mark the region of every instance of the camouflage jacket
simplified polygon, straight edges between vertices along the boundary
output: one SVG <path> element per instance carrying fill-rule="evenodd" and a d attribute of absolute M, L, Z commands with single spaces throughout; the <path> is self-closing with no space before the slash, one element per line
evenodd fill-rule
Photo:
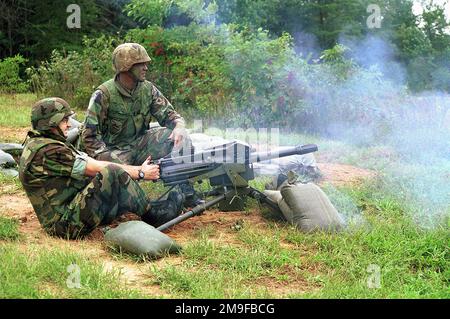
<path fill-rule="evenodd" d="M 67 211 L 66 207 L 79 192 L 90 182 L 90 178 L 84 176 L 86 165 L 86 154 L 79 152 L 70 144 L 66 144 L 63 138 L 57 135 L 51 134 L 43 134 L 37 131 L 30 131 L 19 162 L 19 178 L 34 209 L 42 226 L 48 231 L 54 223 L 60 220 Z"/>
<path fill-rule="evenodd" d="M 96 157 L 96 155 L 106 150 L 113 148 L 121 148 L 129 146 L 140 137 L 144 135 L 149 128 L 150 121 L 154 116 L 160 125 L 168 128 L 173 129 L 177 123 L 184 123 L 183 118 L 176 112 L 171 104 L 156 87 L 149 81 L 140 82 L 133 92 L 130 92 L 121 85 L 119 81 L 115 78 L 103 83 L 93 94 L 90 100 L 82 134 L 81 149 L 87 152 L 89 156 Z"/>

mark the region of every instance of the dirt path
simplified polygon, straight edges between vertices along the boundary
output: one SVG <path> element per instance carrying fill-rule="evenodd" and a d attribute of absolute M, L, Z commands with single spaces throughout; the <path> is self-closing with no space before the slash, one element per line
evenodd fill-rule
<path fill-rule="evenodd" d="M 326 163 L 318 163 L 318 166 L 321 171 L 323 175 L 323 179 L 319 184 L 329 183 L 334 186 L 353 185 L 358 184 L 365 180 L 374 178 L 377 174 L 373 171 L 369 170 L 360 168 L 353 166 L 340 164 Z"/>
<path fill-rule="evenodd" d="M 99 230 L 94 231 L 87 239 L 69 242 L 65 240 L 49 237 L 41 228 L 39 222 L 27 197 L 22 191 L 14 194 L 0 195 L 0 216 L 15 218 L 20 221 L 20 232 L 25 238 L 21 241 L 21 245 L 36 244 L 46 248 L 58 248 L 80 251 L 85 255 L 102 261 L 105 271 L 120 271 L 122 279 L 128 286 L 139 290 L 147 295 L 157 297 L 168 297 L 168 293 L 152 282 L 153 278 L 149 274 L 148 263 L 134 262 L 130 260 L 114 258 L 103 244 L 103 233 Z M 202 215 L 189 219 L 166 232 L 169 236 L 182 245 L 198 237 L 199 231 L 204 230 L 209 226 L 213 226 L 215 236 L 211 239 L 232 245 L 239 245 L 235 229 L 236 225 L 240 225 L 245 221 L 264 231 L 267 221 L 257 212 L 251 212 L 247 215 L 240 212 L 220 212 L 216 210 L 211 210 Z M 327 163 L 318 163 L 324 177 L 320 184 L 329 183 L 336 186 L 359 183 L 365 179 L 375 177 L 374 172 L 351 166 Z M 280 296 L 294 291 L 298 292 L 300 288 L 310 290 L 315 288 L 309 286 L 305 279 L 293 277 L 290 283 L 279 282 L 275 279 L 268 278 L 260 281 L 259 286 L 267 289 Z M 154 262 L 158 263 L 182 263 L 181 257 L 173 256 Z M 116 225 L 122 222 L 139 218 L 131 214 L 127 214 L 115 222 Z M 286 268 L 286 273 L 289 274 L 290 270 Z"/>
<path fill-rule="evenodd" d="M 27 132 L 31 129 L 27 127 L 23 128 L 0 127 L 0 134 L 2 142 L 3 143 L 21 143 L 25 140 L 27 133 Z"/>

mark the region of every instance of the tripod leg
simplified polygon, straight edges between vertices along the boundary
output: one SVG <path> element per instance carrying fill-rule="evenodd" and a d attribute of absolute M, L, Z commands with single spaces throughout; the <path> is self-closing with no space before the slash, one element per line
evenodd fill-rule
<path fill-rule="evenodd" d="M 230 191 L 230 192 L 219 196 L 203 204 L 199 205 L 195 207 L 191 210 L 166 223 L 158 227 L 157 230 L 162 231 L 167 229 L 172 226 L 177 224 L 180 223 L 185 220 L 201 213 L 225 199 L 225 198 L 230 195 L 228 194 L 235 191 Z"/>
<path fill-rule="evenodd" d="M 254 198 L 260 202 L 265 204 L 275 211 L 281 213 L 280 209 L 277 203 L 268 198 L 265 194 L 253 188 L 251 188 L 251 190 L 248 195 Z"/>

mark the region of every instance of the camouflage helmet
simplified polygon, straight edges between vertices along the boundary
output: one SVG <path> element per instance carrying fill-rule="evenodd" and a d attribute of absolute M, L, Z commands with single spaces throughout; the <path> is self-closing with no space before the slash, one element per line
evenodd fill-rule
<path fill-rule="evenodd" d="M 69 104 L 64 100 L 60 98 L 56 97 L 51 97 L 40 100 L 33 105 L 32 109 L 31 120 L 33 129 L 43 131 L 48 130 L 53 127 L 57 127 L 64 118 L 75 114 L 70 108 Z"/>
<path fill-rule="evenodd" d="M 113 55 L 113 66 L 116 73 L 122 72 L 129 71 L 133 65 L 139 63 L 150 62 L 151 60 L 145 49 L 142 45 L 135 43 L 125 43 L 120 45 L 114 50 Z"/>

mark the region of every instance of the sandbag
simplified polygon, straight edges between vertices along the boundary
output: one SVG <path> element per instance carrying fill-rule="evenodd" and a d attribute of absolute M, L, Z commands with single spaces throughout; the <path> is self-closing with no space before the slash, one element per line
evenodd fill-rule
<path fill-rule="evenodd" d="M 282 199 L 277 203 L 286 219 L 294 225 L 300 230 L 306 232 L 311 232 L 317 230 L 329 232 L 340 230 L 343 226 L 343 222 L 336 209 L 330 201 L 325 193 L 316 185 L 312 183 L 302 184 L 301 183 L 293 184 L 285 183 L 281 188 Z"/>
<path fill-rule="evenodd" d="M 168 236 L 157 230 L 153 226 L 141 221 L 130 221 L 121 224 L 117 227 L 106 232 L 105 236 L 105 240 L 108 245 L 119 248 L 124 252 L 141 256 L 146 256 L 152 258 L 158 258 L 168 253 L 176 253 L 182 250 L 180 246 Z"/>
<path fill-rule="evenodd" d="M 17 165 L 12 155 L 9 154 L 1 150 L 0 151 L 0 167 L 3 168 L 9 168 L 16 167 Z"/>
<path fill-rule="evenodd" d="M 275 203 L 278 203 L 282 198 L 281 192 L 280 191 L 272 190 L 264 190 L 263 193 L 265 195 L 271 200 Z"/>
<path fill-rule="evenodd" d="M 23 148 L 23 145 L 15 143 L 0 143 L 0 150 L 1 150 L 13 156 L 20 156 L 22 152 Z"/>
<path fill-rule="evenodd" d="M 14 177 L 18 177 L 19 176 L 19 172 L 15 169 L 11 168 L 0 168 L 0 173 L 6 176 Z"/>
<path fill-rule="evenodd" d="M 261 202 L 267 204 L 264 206 L 269 209 L 272 214 L 268 215 L 264 217 L 280 220 L 278 219 L 285 219 L 282 212 L 279 207 L 278 203 L 282 198 L 280 191 L 272 190 L 264 190 L 263 193 L 266 197 L 272 204 L 268 203 L 264 200 Z"/>

